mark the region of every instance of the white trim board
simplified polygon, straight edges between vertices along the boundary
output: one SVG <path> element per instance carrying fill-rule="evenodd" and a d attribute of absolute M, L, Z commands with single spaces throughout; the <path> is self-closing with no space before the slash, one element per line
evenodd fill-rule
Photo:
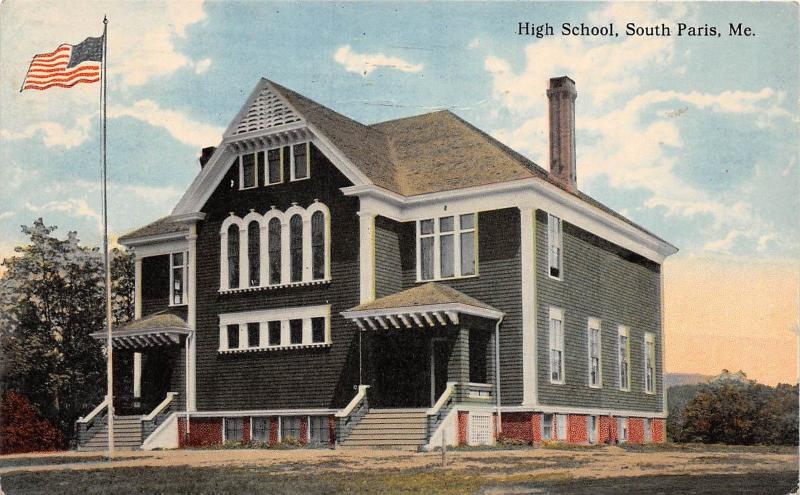
<path fill-rule="evenodd" d="M 529 178 L 486 185 L 406 197 L 373 185 L 352 186 L 341 189 L 345 195 L 360 197 L 362 211 L 405 222 L 447 214 L 457 214 L 463 212 L 480 212 L 512 207 L 541 209 L 613 243 L 660 263 L 668 256 L 677 252 L 677 248 L 630 224 L 539 178 Z"/>

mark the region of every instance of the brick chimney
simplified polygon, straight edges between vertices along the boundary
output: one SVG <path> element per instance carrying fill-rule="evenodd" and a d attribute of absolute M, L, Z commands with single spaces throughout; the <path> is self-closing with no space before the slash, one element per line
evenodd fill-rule
<path fill-rule="evenodd" d="M 573 191 L 577 189 L 576 182 L 575 126 L 575 102 L 577 95 L 574 81 L 566 76 L 550 78 L 547 93 L 549 104 L 549 118 L 550 140 L 549 148 L 550 158 L 550 176 L 558 181 L 568 190 Z"/>
<path fill-rule="evenodd" d="M 208 161 L 216 150 L 216 147 L 206 147 L 202 149 L 201 154 L 199 158 L 201 169 L 205 166 Z"/>

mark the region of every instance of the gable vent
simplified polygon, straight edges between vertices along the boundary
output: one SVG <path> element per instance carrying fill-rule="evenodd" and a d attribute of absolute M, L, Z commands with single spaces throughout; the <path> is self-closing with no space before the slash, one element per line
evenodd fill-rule
<path fill-rule="evenodd" d="M 295 113 L 273 92 L 265 87 L 259 94 L 241 120 L 233 133 L 235 135 L 277 127 L 283 125 L 301 121 L 301 118 Z"/>

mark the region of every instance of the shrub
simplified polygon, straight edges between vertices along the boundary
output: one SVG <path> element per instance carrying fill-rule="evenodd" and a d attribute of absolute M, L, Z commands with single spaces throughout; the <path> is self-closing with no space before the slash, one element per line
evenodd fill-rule
<path fill-rule="evenodd" d="M 0 453 L 4 454 L 41 451 L 52 451 L 61 449 L 64 445 L 64 437 L 60 430 L 38 415 L 27 398 L 16 391 L 7 391 L 0 401 Z"/>

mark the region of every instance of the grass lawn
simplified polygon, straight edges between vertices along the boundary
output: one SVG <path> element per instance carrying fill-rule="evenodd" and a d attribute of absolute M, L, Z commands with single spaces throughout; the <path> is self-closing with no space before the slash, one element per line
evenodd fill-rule
<path fill-rule="evenodd" d="M 724 475 L 664 476 L 648 476 L 594 479 L 574 479 L 564 476 L 538 478 L 534 476 L 516 477 L 503 481 L 482 478 L 478 473 L 470 474 L 437 469 L 417 470 L 382 470 L 365 472 L 301 473 L 296 469 L 282 474 L 256 467 L 214 468 L 184 467 L 175 468 L 128 468 L 97 470 L 71 470 L 40 473 L 22 472 L 2 477 L 2 488 L 10 495 L 35 494 L 91 495 L 98 494 L 300 494 L 317 495 L 337 493 L 380 494 L 466 494 L 474 493 L 495 494 L 507 493 L 522 494 L 577 494 L 598 495 L 626 493 L 673 494 L 786 494 L 796 488 L 797 473 L 751 473 Z"/>

